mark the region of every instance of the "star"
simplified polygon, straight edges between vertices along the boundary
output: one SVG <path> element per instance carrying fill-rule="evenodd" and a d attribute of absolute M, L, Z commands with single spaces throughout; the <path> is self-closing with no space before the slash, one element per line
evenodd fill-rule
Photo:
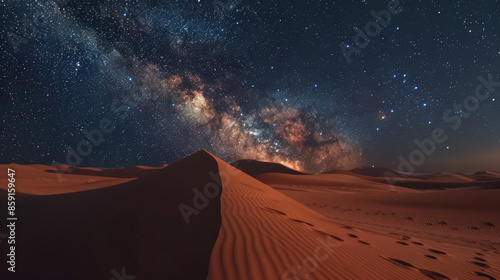
<path fill-rule="evenodd" d="M 41 23 L 36 20 L 41 5 L 30 6 L 27 0 L 3 1 L 2 11 L 9 23 L 6 27 L 6 48 L 2 49 L 5 80 L 9 81 L 8 102 L 13 104 L 6 110 L 4 122 L 12 124 L 0 137 L 3 142 L 14 143 L 11 149 L 0 149 L 0 162 L 50 163 L 54 161 L 64 162 L 68 152 L 60 147 L 68 145 L 76 152 L 81 130 L 93 131 L 94 116 L 103 116 L 118 124 L 123 116 L 115 113 L 111 107 L 125 109 L 127 126 L 105 136 L 110 148 L 95 147 L 83 164 L 102 166 L 154 165 L 166 161 L 173 162 L 186 156 L 196 149 L 208 148 L 232 161 L 248 157 L 260 160 L 281 160 L 311 171 L 355 166 L 388 165 L 395 161 L 393 154 L 409 154 L 398 142 L 421 138 L 441 121 L 430 121 L 450 109 L 449 120 L 457 120 L 453 104 L 460 103 L 463 113 L 474 104 L 463 103 L 467 95 L 474 95 L 474 88 L 482 84 L 481 94 L 486 95 L 488 87 L 476 77 L 493 85 L 500 80 L 495 58 L 499 58 L 496 17 L 499 13 L 496 1 L 476 1 L 473 6 L 442 0 L 438 8 L 424 3 L 417 9 L 406 7 L 401 15 L 392 14 L 386 19 L 381 7 L 372 6 L 379 19 L 377 24 L 388 23 L 376 37 L 364 27 L 374 19 L 361 1 L 336 1 L 334 6 L 322 1 L 309 1 L 306 10 L 279 0 L 274 4 L 248 5 L 240 0 L 184 1 L 161 1 L 127 0 L 115 7 L 106 1 L 72 1 L 55 9 L 44 9 L 48 20 Z M 441 172 L 430 168 L 452 157 L 462 147 L 472 152 L 482 149 L 497 149 L 500 129 L 492 120 L 500 118 L 500 102 L 492 95 L 480 102 L 480 117 L 464 119 L 459 131 L 468 137 L 450 139 L 458 149 L 449 149 L 449 158 L 430 157 L 421 170 Z M 471 161 L 449 165 L 468 171 L 476 167 Z M 54 119 L 68 120 L 56 129 L 50 126 Z M 32 153 L 25 152 L 27 147 L 43 147 Z M 368 16 L 365 23 L 351 14 Z M 422 21 L 422 16 L 438 15 L 428 21 Z M 147 95 L 146 101 L 139 102 L 133 98 Z M 402 21 L 409 28 L 400 34 Z M 382 134 L 380 125 L 391 125 Z M 60 141 L 53 141 L 52 133 L 61 137 Z M 51 103 L 50 112 L 40 108 Z M 215 12 L 213 3 L 222 5 Z M 139 145 L 142 141 L 158 145 Z M 190 138 L 189 144 L 179 139 Z"/>

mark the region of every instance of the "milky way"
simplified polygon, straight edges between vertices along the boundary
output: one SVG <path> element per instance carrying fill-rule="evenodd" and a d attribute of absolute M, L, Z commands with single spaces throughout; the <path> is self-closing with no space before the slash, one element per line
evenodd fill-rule
<path fill-rule="evenodd" d="M 46 0 L 2 1 L 1 85 L 3 121 L 1 140 L 0 158 L 2 162 L 41 163 L 67 162 L 68 153 L 79 153 L 81 160 L 72 162 L 77 165 L 104 167 L 139 165 L 160 165 L 173 162 L 201 149 L 206 149 L 227 161 L 245 158 L 277 162 L 303 171 L 320 172 L 336 168 L 346 169 L 366 165 L 397 167 L 399 155 L 406 156 L 415 148 L 414 140 L 427 138 L 435 127 L 444 127 L 449 137 L 423 165 L 423 170 L 440 170 L 443 162 L 454 162 L 466 158 L 481 158 L 461 165 L 458 169 L 474 169 L 490 150 L 500 150 L 500 132 L 494 120 L 500 118 L 499 99 L 495 95 L 481 103 L 481 108 L 457 131 L 449 130 L 443 119 L 443 113 L 473 91 L 479 75 L 500 75 L 498 6 L 496 1 L 473 4 L 466 1 L 417 3 L 401 1 L 402 12 L 394 17 L 367 46 L 346 60 L 339 44 L 355 46 L 356 30 L 373 20 L 372 12 L 387 8 L 385 1 L 316 2 L 195 0 L 162 1 L 150 0 Z M 104 118 L 115 128 L 83 155 L 78 150 L 81 141 L 90 141 L 86 135 L 98 127 Z"/>
<path fill-rule="evenodd" d="M 189 128 L 187 135 L 188 141 L 194 145 L 206 145 L 206 148 L 231 159 L 247 158 L 281 163 L 292 168 L 314 172 L 318 172 L 336 168 L 351 168 L 363 164 L 361 151 L 348 140 L 346 136 L 324 123 L 320 123 L 320 119 L 316 113 L 305 108 L 291 106 L 282 102 L 266 101 L 268 105 L 258 108 L 250 113 L 244 112 L 236 100 L 227 95 L 219 97 L 220 83 L 208 84 L 201 77 L 188 73 L 169 75 L 159 70 L 156 65 L 149 64 L 138 68 L 132 80 L 136 88 L 134 92 L 143 98 L 148 100 L 154 111 L 173 111 L 182 124 Z M 141 90 L 144 86 L 148 90 Z"/>

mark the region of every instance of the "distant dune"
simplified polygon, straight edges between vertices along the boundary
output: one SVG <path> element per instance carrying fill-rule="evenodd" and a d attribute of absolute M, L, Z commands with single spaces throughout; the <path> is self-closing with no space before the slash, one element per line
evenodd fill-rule
<path fill-rule="evenodd" d="M 16 170 L 18 207 L 16 278 L 3 269 L 0 273 L 2 279 L 118 279 L 126 274 L 135 279 L 204 279 L 217 280 L 294 279 L 500 279 L 500 203 L 500 173 L 411 175 L 394 186 L 388 185 L 383 175 L 388 169 L 366 168 L 313 175 L 301 173 L 278 164 L 244 160 L 229 164 L 205 151 L 200 151 L 176 163 L 162 167 L 135 167 L 115 169 L 77 168 L 62 165 L 56 170 L 52 166 L 11 164 L 2 166 L 4 170 L 8 167 Z M 0 176 L 0 200 L 6 201 L 7 176 L 4 171 Z M 6 220 L 7 211 L 0 211 L 0 219 Z M 2 253 L 1 261 L 6 262 L 6 255 Z"/>
<path fill-rule="evenodd" d="M 247 160 L 241 160 L 231 163 L 231 165 L 241 170 L 250 176 L 254 176 L 265 173 L 276 173 L 291 174 L 300 175 L 305 173 L 300 172 L 287 167 L 281 164 L 276 163 L 266 162 L 259 161 L 246 159 Z"/>
<path fill-rule="evenodd" d="M 384 177 L 388 175 L 386 174 L 392 174 L 398 176 L 403 176 L 398 171 L 386 168 L 378 167 L 364 167 L 362 168 L 358 168 L 350 170 L 351 172 L 362 175 L 373 177 Z"/>

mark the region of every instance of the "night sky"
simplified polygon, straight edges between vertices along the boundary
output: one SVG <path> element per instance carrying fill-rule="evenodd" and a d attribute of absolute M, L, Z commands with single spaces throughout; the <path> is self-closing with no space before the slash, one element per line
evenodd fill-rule
<path fill-rule="evenodd" d="M 379 20 L 379 29 L 365 30 L 365 26 L 375 19 L 370 13 L 388 9 L 388 1 L 363 0 L 355 1 L 280 1 L 218 0 L 141 1 L 53 0 L 25 1 L 5 0 L 1 2 L 1 108 L 2 113 L 0 163 L 66 163 L 79 166 L 110 167 L 172 163 L 203 148 L 228 161 L 246 158 L 277 162 L 305 171 L 320 172 L 336 168 L 348 169 L 360 166 L 383 166 L 397 169 L 402 157 L 406 159 L 419 147 L 415 142 L 430 138 L 436 129 L 442 129 L 441 140 L 424 160 L 413 158 L 417 172 L 459 172 L 500 169 L 500 17 L 500 1 L 400 1 L 397 12 Z M 358 39 L 356 27 L 370 42 Z M 478 85 L 481 98 L 474 97 Z"/>

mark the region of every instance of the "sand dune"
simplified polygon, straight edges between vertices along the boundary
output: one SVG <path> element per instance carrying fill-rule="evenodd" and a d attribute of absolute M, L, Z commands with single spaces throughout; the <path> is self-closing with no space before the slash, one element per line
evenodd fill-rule
<path fill-rule="evenodd" d="M 265 173 L 276 173 L 291 174 L 300 175 L 306 173 L 300 172 L 295 170 L 278 163 L 265 162 L 253 160 L 245 159 L 246 160 L 241 160 L 231 163 L 231 165 L 239 169 L 245 173 L 249 175 L 254 176 L 259 175 Z"/>
<path fill-rule="evenodd" d="M 329 279 L 500 279 L 499 188 L 463 187 L 470 183 L 493 184 L 498 180 L 494 173 L 472 175 L 438 174 L 406 178 L 415 187 L 389 186 L 380 175 L 381 170 L 362 170 L 313 175 L 304 174 L 272 164 L 246 161 L 242 169 L 252 174 L 255 178 L 203 150 L 174 164 L 159 168 L 138 167 L 110 170 L 62 166 L 61 171 L 73 171 L 64 175 L 61 182 L 52 167 L 39 165 L 8 165 L 16 170 L 19 191 L 17 241 L 17 279 L 117 279 L 124 273 L 140 279 Z M 1 177 L 0 200 L 6 200 L 6 177 Z M 461 185 L 444 191 L 438 184 Z M 14 279 L 3 270 L 0 274 L 3 279 Z M 0 212 L 0 219 L 6 220 L 6 212 Z"/>
<path fill-rule="evenodd" d="M 400 176 L 402 176 L 400 172 L 391 169 L 379 167 L 364 167 L 360 168 L 357 168 L 350 170 L 350 172 L 362 175 L 373 177 L 385 177 L 388 172 L 395 175 Z"/>
<path fill-rule="evenodd" d="M 193 189 L 213 180 L 208 173 L 217 171 L 217 164 L 214 159 L 202 153 L 192 156 L 144 177 L 120 184 L 87 191 L 82 191 L 53 195 L 36 195 L 26 194 L 19 200 L 17 213 L 20 225 L 17 229 L 17 279 L 113 279 L 113 269 L 120 274 L 123 267 L 128 275 L 134 275 L 138 279 L 202 279 L 206 278 L 210 253 L 220 228 L 220 206 L 218 197 L 213 198 L 203 211 L 192 217 L 192 223 L 187 226 L 177 206 L 184 202 L 189 203 L 193 198 Z M 12 166 L 20 177 L 28 169 Z M 13 276 L 3 269 L 0 273 L 2 279 Z M 4 189 L 0 193 L 0 199 L 6 201 L 6 193 Z M 84 176 L 64 174 L 68 181 L 73 180 L 71 176 Z M 0 218 L 5 221 L 6 211 L 1 211 Z M 19 189 L 23 189 L 23 181 L 18 182 Z M 6 255 L 2 253 L 1 261 L 5 263 Z M 32 185 L 28 188 L 36 188 L 36 184 L 32 180 Z M 49 177 L 55 174 L 47 173 Z"/>

